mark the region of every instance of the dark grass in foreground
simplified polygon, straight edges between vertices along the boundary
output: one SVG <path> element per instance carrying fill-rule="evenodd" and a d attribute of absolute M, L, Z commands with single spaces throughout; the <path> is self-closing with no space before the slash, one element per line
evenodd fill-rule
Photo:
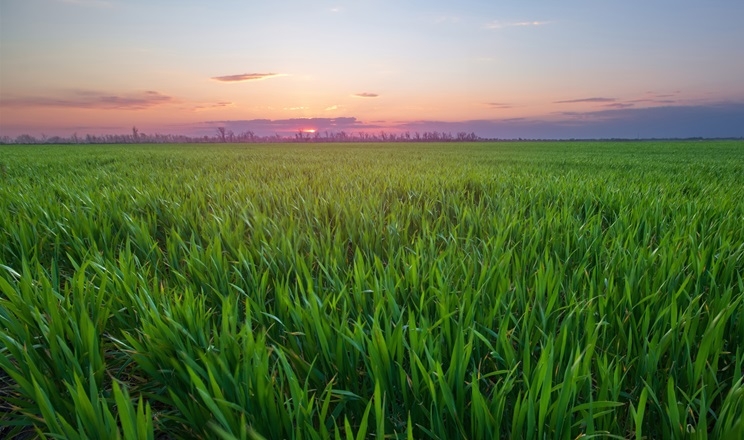
<path fill-rule="evenodd" d="M 744 438 L 744 143 L 712 142 L 282 145 L 0 147 L 0 368 L 0 433 L 8 436 L 75 438 L 467 438 L 574 438 L 585 436 L 633 438 Z"/>

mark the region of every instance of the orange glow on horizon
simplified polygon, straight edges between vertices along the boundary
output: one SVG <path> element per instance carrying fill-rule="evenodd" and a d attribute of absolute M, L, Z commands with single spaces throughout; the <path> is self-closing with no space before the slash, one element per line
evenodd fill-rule
<path fill-rule="evenodd" d="M 302 132 L 307 133 L 315 133 L 316 131 L 316 129 L 303 129 Z"/>

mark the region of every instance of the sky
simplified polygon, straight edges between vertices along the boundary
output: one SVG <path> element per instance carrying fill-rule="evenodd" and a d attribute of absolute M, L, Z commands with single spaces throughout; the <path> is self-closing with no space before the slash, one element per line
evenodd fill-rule
<path fill-rule="evenodd" d="M 736 0 L 515 1 L 371 0 L 344 1 L 258 0 L 249 1 L 143 0 L 0 0 L 0 135 L 124 134 L 135 126 L 143 133 L 214 135 L 217 127 L 263 135 L 295 133 L 300 130 L 367 133 L 416 131 L 473 132 L 482 137 L 506 138 L 689 137 L 744 137 L 744 1 Z"/>

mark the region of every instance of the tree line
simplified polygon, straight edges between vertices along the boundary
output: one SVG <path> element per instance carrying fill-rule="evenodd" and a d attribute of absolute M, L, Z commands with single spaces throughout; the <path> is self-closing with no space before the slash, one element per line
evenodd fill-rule
<path fill-rule="evenodd" d="M 167 134 L 146 134 L 133 127 L 131 134 L 109 134 L 97 135 L 87 134 L 81 137 L 76 133 L 68 137 L 42 135 L 38 137 L 27 134 L 23 134 L 16 137 L 4 136 L 0 137 L 0 144 L 117 144 L 140 143 L 264 143 L 339 142 L 471 142 L 484 140 L 474 133 L 460 132 L 455 133 L 435 131 L 413 132 L 408 131 L 400 133 L 382 131 L 376 132 L 360 131 L 356 132 L 338 131 L 318 131 L 312 132 L 301 130 L 291 135 L 281 135 L 277 133 L 273 135 L 258 135 L 254 132 L 249 130 L 237 133 L 224 127 L 217 127 L 213 135 L 194 136 Z"/>

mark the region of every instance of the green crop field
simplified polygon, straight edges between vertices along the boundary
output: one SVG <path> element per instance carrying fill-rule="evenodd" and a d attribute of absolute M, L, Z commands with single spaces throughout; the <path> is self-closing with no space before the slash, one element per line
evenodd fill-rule
<path fill-rule="evenodd" d="M 403 439 L 578 438 L 744 438 L 744 141 L 699 141 L 695 142 L 588 142 L 388 144 L 1 146 L 0 155 L 0 437 L 92 439 L 399 438 Z"/>

